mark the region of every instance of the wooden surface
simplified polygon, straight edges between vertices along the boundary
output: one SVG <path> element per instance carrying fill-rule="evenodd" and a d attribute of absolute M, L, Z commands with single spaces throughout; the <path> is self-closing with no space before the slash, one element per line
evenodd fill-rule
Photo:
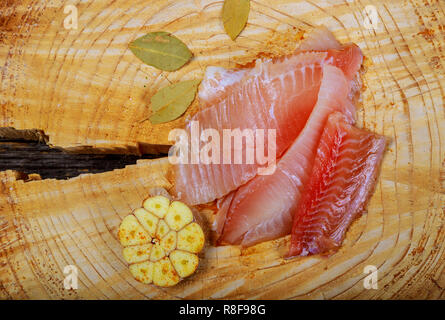
<path fill-rule="evenodd" d="M 63 5 L 62 1 L 10 0 L 0 2 L 0 126 L 18 128 L 24 134 L 44 133 L 51 145 L 73 150 L 92 149 L 96 151 L 142 153 L 150 144 L 165 145 L 169 128 L 182 125 L 184 118 L 168 124 L 154 127 L 147 122 L 139 122 L 149 115 L 147 104 L 150 95 L 170 81 L 200 77 L 207 65 L 231 66 L 251 60 L 261 52 L 284 53 L 293 49 L 300 30 L 310 30 L 315 24 L 326 24 L 341 41 L 353 41 L 361 47 L 367 57 L 368 70 L 364 77 L 363 105 L 360 109 L 358 125 L 387 136 L 390 140 L 375 193 L 368 207 L 368 212 L 352 225 L 339 252 L 327 258 L 318 256 L 284 260 L 289 238 L 264 243 L 243 251 L 236 247 L 206 247 L 197 274 L 174 288 L 160 289 L 133 281 L 122 256 L 116 233 L 121 218 L 139 205 L 153 186 L 172 187 L 166 176 L 168 165 L 166 160 L 143 160 L 126 168 L 104 173 L 82 175 L 68 180 L 25 181 L 30 177 L 10 171 L 0 173 L 0 298 L 102 298 L 125 299 L 148 298 L 211 298 L 398 299 L 402 298 L 445 299 L 445 172 L 444 57 L 445 44 L 445 4 L 441 1 L 404 1 L 293 0 L 253 1 L 248 25 L 235 43 L 224 34 L 220 18 L 222 1 L 74 1 L 79 10 L 79 29 L 68 31 L 63 28 Z M 127 49 L 128 42 L 140 35 L 154 30 L 167 30 L 181 38 L 193 51 L 195 58 L 179 72 L 165 73 L 141 64 Z M 63 267 L 75 264 L 79 270 L 79 290 L 63 290 Z M 364 269 L 368 264 L 378 267 L 378 290 L 368 290 L 363 287 Z M 364 8 L 370 4 L 375 6 L 379 21 L 378 29 L 366 29 Z M 1 129 L 2 136 L 18 134 L 15 130 Z"/>

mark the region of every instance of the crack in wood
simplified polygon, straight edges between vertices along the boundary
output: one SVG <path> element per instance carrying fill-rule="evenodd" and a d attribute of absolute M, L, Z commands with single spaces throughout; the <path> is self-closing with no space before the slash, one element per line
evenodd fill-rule
<path fill-rule="evenodd" d="M 141 155 L 111 154 L 73 153 L 58 149 L 52 148 L 42 142 L 18 139 L 0 139 L 0 171 L 11 170 L 18 171 L 25 174 L 19 177 L 23 180 L 32 180 L 36 178 L 35 174 L 39 175 L 42 179 L 62 179 L 71 178 L 84 173 L 98 173 L 110 171 L 134 164 L 141 159 L 153 159 L 167 156 L 164 154 L 145 154 Z"/>

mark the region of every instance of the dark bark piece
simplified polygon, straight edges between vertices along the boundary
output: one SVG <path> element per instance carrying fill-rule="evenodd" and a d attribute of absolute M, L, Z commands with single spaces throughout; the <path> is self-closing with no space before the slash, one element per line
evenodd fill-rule
<path fill-rule="evenodd" d="M 51 178 L 60 179 L 64 179 L 74 177 L 84 173 L 96 173 L 110 171 L 133 164 L 140 159 L 152 159 L 167 156 L 164 154 L 153 155 L 147 154 L 139 156 L 135 155 L 107 154 L 79 154 L 71 153 L 61 150 L 52 148 L 43 143 L 36 141 L 16 140 L 0 139 L 0 171 L 9 170 L 14 170 L 28 174 L 38 174 L 43 179 Z"/>

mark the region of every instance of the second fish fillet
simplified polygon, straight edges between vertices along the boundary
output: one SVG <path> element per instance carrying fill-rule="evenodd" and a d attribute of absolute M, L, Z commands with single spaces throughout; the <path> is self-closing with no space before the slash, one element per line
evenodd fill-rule
<path fill-rule="evenodd" d="M 335 250 L 341 245 L 346 231 L 352 222 L 362 211 L 374 187 L 385 146 L 385 137 L 352 126 L 346 122 L 341 114 L 335 113 L 330 116 L 320 141 L 311 178 L 294 216 L 289 256 L 303 255 L 323 253 Z"/>

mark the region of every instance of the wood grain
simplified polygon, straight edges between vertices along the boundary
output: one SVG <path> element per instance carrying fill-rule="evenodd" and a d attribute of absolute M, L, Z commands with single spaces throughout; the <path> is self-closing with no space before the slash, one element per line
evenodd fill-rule
<path fill-rule="evenodd" d="M 46 134 L 51 145 L 77 150 L 87 147 L 99 150 L 139 153 L 144 146 L 168 144 L 167 135 L 171 127 L 181 126 L 185 118 L 196 110 L 196 104 L 185 117 L 158 127 L 141 121 L 149 115 L 147 101 L 154 91 L 170 82 L 202 76 L 207 65 L 231 66 L 251 60 L 261 52 L 279 54 L 290 52 L 301 34 L 299 30 L 309 30 L 316 24 L 326 24 L 341 41 L 353 41 L 361 47 L 367 58 L 367 71 L 364 77 L 365 90 L 358 125 L 386 136 L 389 141 L 377 187 L 365 214 L 353 224 L 340 251 L 329 257 L 316 256 L 284 261 L 289 239 L 283 238 L 241 251 L 238 247 L 206 247 L 197 274 L 172 289 L 160 289 L 138 283 L 132 279 L 123 260 L 116 234 L 120 219 L 139 205 L 152 186 L 172 187 L 166 177 L 168 166 L 167 160 L 143 160 L 132 166 L 106 173 L 84 175 L 65 181 L 48 180 L 24 182 L 26 177 L 10 170 L 0 174 L 0 298 L 117 298 L 172 298 L 371 299 L 445 299 L 445 293 L 445 142 L 444 78 L 445 6 L 442 0 L 408 1 L 293 0 L 253 1 L 248 24 L 235 43 L 225 36 L 220 18 L 222 1 L 137 1 L 131 2 L 104 0 L 74 2 L 79 10 L 79 30 L 63 30 L 63 3 L 59 1 L 2 1 L 0 5 L 0 58 L 1 72 L 0 97 L 0 126 L 22 130 L 35 129 Z M 153 30 L 166 30 L 181 38 L 193 51 L 195 58 L 182 69 L 173 73 L 160 72 L 139 62 L 127 49 L 128 41 Z M 79 290 L 63 290 L 63 267 L 74 263 L 79 269 Z M 368 290 L 363 287 L 364 269 L 368 264 L 378 267 L 378 290 Z M 374 5 L 379 19 L 379 28 L 365 29 L 366 5 Z"/>

